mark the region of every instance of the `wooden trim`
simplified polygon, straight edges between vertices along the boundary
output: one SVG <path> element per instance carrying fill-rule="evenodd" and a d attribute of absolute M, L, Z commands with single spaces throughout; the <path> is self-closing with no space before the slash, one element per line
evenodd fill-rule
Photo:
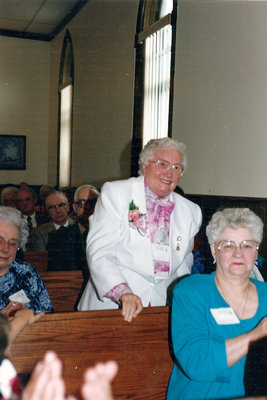
<path fill-rule="evenodd" d="M 147 38 L 161 29 L 165 26 L 167 25 L 171 25 L 171 14 L 168 14 L 162 18 L 154 23 L 149 27 L 143 31 L 138 34 L 138 37 L 137 42 L 140 43 Z"/>
<path fill-rule="evenodd" d="M 70 78 L 62 84 L 59 85 L 59 90 L 60 92 L 65 88 L 70 85 L 73 85 L 73 80 L 74 79 Z"/>

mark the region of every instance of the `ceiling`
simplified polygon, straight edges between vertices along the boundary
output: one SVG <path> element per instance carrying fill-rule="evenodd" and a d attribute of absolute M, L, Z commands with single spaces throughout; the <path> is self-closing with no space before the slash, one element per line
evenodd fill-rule
<path fill-rule="evenodd" d="M 88 0 L 0 0 L 0 35 L 47 41 L 52 40 L 79 11 L 86 4 Z"/>

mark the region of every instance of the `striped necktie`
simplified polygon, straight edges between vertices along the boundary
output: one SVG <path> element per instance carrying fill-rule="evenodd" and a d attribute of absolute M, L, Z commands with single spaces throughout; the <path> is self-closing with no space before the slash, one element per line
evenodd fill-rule
<path fill-rule="evenodd" d="M 33 228 L 31 216 L 29 216 L 27 217 L 27 221 L 29 232 L 30 234 Z"/>

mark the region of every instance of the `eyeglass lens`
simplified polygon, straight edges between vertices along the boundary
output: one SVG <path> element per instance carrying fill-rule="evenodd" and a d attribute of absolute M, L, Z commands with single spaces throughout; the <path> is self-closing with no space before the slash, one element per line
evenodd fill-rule
<path fill-rule="evenodd" d="M 94 207 L 97 199 L 90 199 L 84 200 L 86 199 L 82 199 L 76 202 L 76 204 L 77 204 L 79 208 L 88 207 L 88 208 L 93 207 Z"/>
<path fill-rule="evenodd" d="M 181 164 L 177 163 L 173 164 L 171 164 L 167 161 L 165 160 L 159 159 L 155 161 L 152 160 L 151 162 L 154 162 L 157 168 L 163 171 L 168 171 L 171 167 L 173 171 L 173 172 L 177 174 L 181 174 L 183 172 L 183 168 Z"/>
<path fill-rule="evenodd" d="M 221 241 L 217 244 L 217 248 L 225 252 L 229 251 L 230 252 L 236 251 L 238 247 L 243 252 L 255 251 L 254 250 L 258 249 L 258 244 L 256 241 L 252 240 L 245 240 L 240 243 L 239 244 L 233 241 L 227 240 L 223 240 L 225 241 Z"/>
<path fill-rule="evenodd" d="M 60 203 L 57 205 L 51 205 L 47 207 L 49 210 L 54 209 L 61 208 L 65 206 L 67 204 L 63 202 L 61 203 Z"/>
<path fill-rule="evenodd" d="M 19 246 L 19 241 L 15 239 L 6 240 L 2 237 L 0 235 L 0 245 L 1 249 L 6 243 L 9 249 L 17 249 Z"/>

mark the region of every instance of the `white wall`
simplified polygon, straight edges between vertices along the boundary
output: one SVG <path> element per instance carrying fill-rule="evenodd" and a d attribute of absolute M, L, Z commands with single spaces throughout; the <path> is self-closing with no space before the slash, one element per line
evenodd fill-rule
<path fill-rule="evenodd" d="M 178 7 L 179 13 L 177 38 L 173 136 L 188 145 L 189 167 L 181 181 L 181 185 L 186 193 L 240 196 L 267 197 L 266 171 L 267 167 L 267 111 L 267 1 L 201 1 L 181 0 Z"/>
<path fill-rule="evenodd" d="M 74 51 L 74 72 L 75 78 L 74 87 L 73 140 L 72 171 L 72 185 L 78 185 L 84 183 L 90 183 L 99 187 L 107 180 L 130 177 L 130 143 L 132 134 L 135 55 L 134 42 L 139 0 L 126 1 L 122 0 L 91 0 L 71 22 L 68 26 L 71 35 Z M 63 35 L 63 33 L 51 43 L 51 79 L 53 83 L 55 100 L 58 78 L 58 71 Z M 56 130 L 56 121 L 54 118 L 52 131 Z"/>
<path fill-rule="evenodd" d="M 241 196 L 266 197 L 266 174 L 267 164 L 266 149 L 267 111 L 267 1 L 179 0 L 175 78 L 173 136 L 187 144 L 189 161 L 189 166 L 180 184 L 187 193 Z M 132 134 L 134 73 L 134 39 L 139 0 L 90 0 L 68 26 L 73 40 L 75 69 L 74 100 L 72 185 L 88 182 L 100 186 L 107 180 L 129 177 L 130 171 L 130 142 Z M 0 134 L 27 134 L 27 171 L 0 171 L 1 183 L 27 181 L 32 184 L 56 183 L 57 147 L 58 83 L 63 32 L 50 43 L 0 37 L 0 115 L 1 121 Z"/>
<path fill-rule="evenodd" d="M 0 170 L 0 183 L 19 183 L 25 180 L 32 184 L 38 184 L 47 181 L 47 156 L 48 114 L 49 92 L 49 80 L 50 56 L 48 43 L 6 37 L 0 36 L 0 122 L 0 134 L 7 134 L 26 135 L 26 171 L 16 171 Z"/>

